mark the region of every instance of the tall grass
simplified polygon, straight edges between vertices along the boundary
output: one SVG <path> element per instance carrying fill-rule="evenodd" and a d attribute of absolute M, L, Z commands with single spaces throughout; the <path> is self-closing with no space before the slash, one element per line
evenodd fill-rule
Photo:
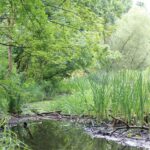
<path fill-rule="evenodd" d="M 29 150 L 29 147 L 22 142 L 18 139 L 16 134 L 9 129 L 8 128 L 4 128 L 4 131 L 2 132 L 0 132 L 0 149 L 4 149 L 17 150 Z"/>
<path fill-rule="evenodd" d="M 92 94 L 93 97 L 94 107 L 93 107 L 96 114 L 99 120 L 100 118 L 103 119 L 107 117 L 108 106 L 110 104 L 108 103 L 109 101 L 108 93 L 107 91 L 109 87 L 108 86 L 108 76 L 104 73 L 102 74 L 100 75 L 102 76 L 90 75 L 88 79 L 91 86 Z"/>
<path fill-rule="evenodd" d="M 7 150 L 5 149 L 10 150 L 29 150 L 29 147 L 18 139 L 16 134 L 15 133 L 11 131 L 11 129 L 7 126 L 8 118 L 7 116 L 2 116 L 2 115 L 1 113 L 0 120 L 0 149 L 3 150 Z"/>
<path fill-rule="evenodd" d="M 104 119 L 102 118 L 107 118 L 110 113 L 114 115 L 114 116 L 118 116 L 123 117 L 126 121 L 130 122 L 135 121 L 140 121 L 140 123 L 144 123 L 143 122 L 144 115 L 150 111 L 150 108 L 148 110 L 147 106 L 149 105 L 150 106 L 149 89 L 149 82 L 150 82 L 147 78 L 147 74 L 145 72 L 131 71 L 126 70 L 126 71 L 113 72 L 109 73 L 101 73 L 90 76 L 89 79 L 93 95 L 93 100 L 94 104 L 95 112 L 99 118 Z"/>

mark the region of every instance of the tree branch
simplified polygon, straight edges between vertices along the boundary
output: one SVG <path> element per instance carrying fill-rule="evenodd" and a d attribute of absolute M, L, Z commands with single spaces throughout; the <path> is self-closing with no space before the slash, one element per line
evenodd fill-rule
<path fill-rule="evenodd" d="M 30 47 L 23 46 L 19 45 L 21 46 L 17 45 L 19 46 L 13 44 L 1 43 L 0 41 L 0 45 L 6 46 L 9 47 L 10 46 L 20 48 L 20 47 L 25 48 L 32 48 Z"/>
<path fill-rule="evenodd" d="M 132 33 L 131 34 L 127 39 L 123 45 L 120 50 L 120 52 L 123 52 L 124 49 L 127 44 L 130 40 L 134 34 L 134 32 Z"/>
<path fill-rule="evenodd" d="M 78 14 L 77 13 L 72 11 L 68 9 L 63 8 L 58 6 L 55 6 L 50 4 L 45 1 L 43 1 L 44 5 L 49 6 L 54 8 L 63 10 L 67 12 L 69 12 L 78 16 Z"/>
<path fill-rule="evenodd" d="M 64 24 L 54 21 L 51 20 L 49 21 L 55 24 L 57 24 L 61 26 L 65 26 L 73 29 L 78 30 L 80 31 L 81 30 L 77 28 L 69 25 Z"/>

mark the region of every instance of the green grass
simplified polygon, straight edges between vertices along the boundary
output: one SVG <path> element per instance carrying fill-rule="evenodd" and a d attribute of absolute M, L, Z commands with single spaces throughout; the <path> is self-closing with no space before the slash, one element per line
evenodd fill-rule
<path fill-rule="evenodd" d="M 48 112 L 53 111 L 60 110 L 64 113 L 71 114 L 79 114 L 77 115 L 83 114 L 87 114 L 88 112 L 87 106 L 85 102 L 83 100 L 82 102 L 81 93 L 77 92 L 79 93 L 74 93 L 76 94 L 65 96 L 67 95 L 55 97 L 53 100 L 49 101 L 44 101 L 33 103 L 31 103 L 27 105 L 24 107 L 23 108 L 23 113 L 26 114 L 32 114 L 33 112 L 33 111 L 37 110 L 37 111 L 42 113 L 43 112 Z M 91 95 L 87 93 L 86 97 L 90 97 Z M 89 101 L 88 105 L 90 103 Z"/>
<path fill-rule="evenodd" d="M 0 127 L 3 127 L 3 130 L 0 131 L 0 150 L 6 150 L 4 149 L 11 150 L 29 150 L 29 147 L 18 139 L 17 135 L 12 131 L 11 130 L 7 125 L 7 124 L 9 117 L 5 115 L 0 114 Z"/>

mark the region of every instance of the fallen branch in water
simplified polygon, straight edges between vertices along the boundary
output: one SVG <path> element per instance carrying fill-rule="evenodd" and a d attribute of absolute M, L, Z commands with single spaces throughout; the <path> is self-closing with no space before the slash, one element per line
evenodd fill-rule
<path fill-rule="evenodd" d="M 111 115 L 108 115 L 116 121 L 118 121 L 123 124 L 127 127 L 129 127 L 129 124 L 126 122 L 122 120 Z"/>
<path fill-rule="evenodd" d="M 122 129 L 126 129 L 127 131 L 133 129 L 138 129 L 145 130 L 149 131 L 150 130 L 149 127 L 141 126 L 130 126 L 129 124 L 122 120 L 114 117 L 111 115 L 108 116 L 112 117 L 115 121 L 119 121 L 121 123 L 125 125 L 126 126 L 118 127 L 113 131 L 111 132 L 110 136 L 111 136 L 117 131 Z"/>
<path fill-rule="evenodd" d="M 122 129 L 126 129 L 127 131 L 133 129 L 138 129 L 145 130 L 149 131 L 149 128 L 148 127 L 140 126 L 127 126 L 129 127 L 125 126 L 123 127 L 118 127 L 113 131 L 111 132 L 110 136 L 111 136 L 117 131 Z"/>

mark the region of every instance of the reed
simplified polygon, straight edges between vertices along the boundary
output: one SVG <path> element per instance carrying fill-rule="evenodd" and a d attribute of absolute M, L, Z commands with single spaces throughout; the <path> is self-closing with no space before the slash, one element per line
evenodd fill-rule
<path fill-rule="evenodd" d="M 147 107 L 148 105 L 150 106 L 149 92 L 150 86 L 149 81 L 146 74 L 142 72 L 136 71 L 123 70 L 123 71 L 104 73 L 104 72 L 90 76 L 88 78 L 90 83 L 93 97 L 94 110 L 98 118 L 98 119 L 102 119 L 107 118 L 110 113 L 114 115 L 115 116 L 123 118 L 127 121 L 131 123 L 132 121 L 137 122 L 143 124 L 144 118 L 144 114 L 148 113 L 148 111 L 150 111 Z"/>

